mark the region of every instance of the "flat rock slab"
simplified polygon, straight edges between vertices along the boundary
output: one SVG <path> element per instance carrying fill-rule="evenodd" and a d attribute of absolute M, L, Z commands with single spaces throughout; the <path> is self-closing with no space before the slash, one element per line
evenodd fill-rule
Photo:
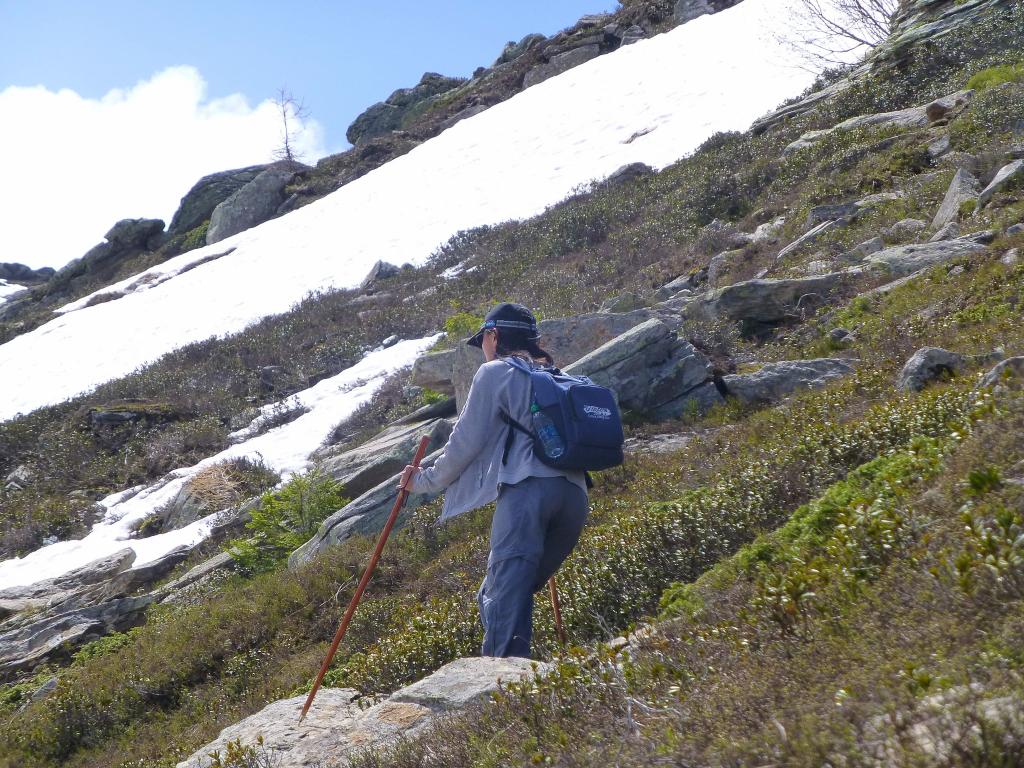
<path fill-rule="evenodd" d="M 548 667 L 525 659 L 480 657 L 457 659 L 423 679 L 368 707 L 357 702 L 358 693 L 351 689 L 321 688 L 304 722 L 298 723 L 306 695 L 273 702 L 259 712 L 221 731 L 218 738 L 195 752 L 176 768 L 207 768 L 214 762 L 209 753 L 225 750 L 228 742 L 239 741 L 242 745 L 255 747 L 267 764 L 280 768 L 298 768 L 310 766 L 339 764 L 358 750 L 387 744 L 421 730 L 438 713 L 458 710 L 483 699 L 503 682 L 528 678 Z M 262 737 L 262 747 L 255 746 Z"/>
<path fill-rule="evenodd" d="M 931 243 L 902 245 L 886 249 L 870 255 L 865 260 L 865 264 L 885 271 L 894 277 L 902 277 L 927 268 L 964 256 L 974 255 L 985 251 L 987 246 L 968 237 Z"/>
<path fill-rule="evenodd" d="M 764 403 L 775 402 L 796 391 L 821 387 L 855 372 L 853 361 L 839 358 L 823 358 L 808 360 L 783 361 L 766 364 L 754 373 L 723 376 L 723 383 L 729 394 L 744 403 Z"/>

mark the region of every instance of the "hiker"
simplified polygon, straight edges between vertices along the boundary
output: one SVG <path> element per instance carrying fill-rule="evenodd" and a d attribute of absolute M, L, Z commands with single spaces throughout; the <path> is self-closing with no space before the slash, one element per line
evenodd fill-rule
<path fill-rule="evenodd" d="M 533 596 L 557 570 L 578 541 L 589 510 L 585 472 L 551 468 L 536 457 L 531 438 L 505 423 L 506 414 L 523 426 L 531 423 L 531 377 L 508 360 L 518 358 L 534 369 L 539 361 L 553 366 L 552 357 L 538 345 L 537 323 L 532 313 L 521 304 L 500 303 L 488 313 L 480 330 L 465 342 L 482 349 L 486 361 L 476 372 L 464 407 L 443 452 L 430 468 L 407 467 L 400 484 L 415 493 L 436 494 L 446 489 L 441 521 L 497 500 L 491 527 L 490 548 L 486 575 L 477 594 L 484 631 L 482 655 L 529 657 L 532 631 Z"/>

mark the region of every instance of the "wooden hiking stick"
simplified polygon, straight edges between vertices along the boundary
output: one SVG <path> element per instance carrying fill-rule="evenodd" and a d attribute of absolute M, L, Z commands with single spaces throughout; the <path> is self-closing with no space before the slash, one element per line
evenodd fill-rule
<path fill-rule="evenodd" d="M 561 617 L 560 608 L 555 577 L 551 576 L 548 583 L 557 636 L 562 646 L 566 645 L 567 641 Z"/>
<path fill-rule="evenodd" d="M 330 648 L 304 705 L 298 723 L 303 721 L 330 665 L 365 589 L 374 571 L 386 542 L 401 509 L 409 495 L 408 489 L 402 486 L 389 517 L 381 533 L 374 552 L 354 593 Z M 430 441 L 430 436 L 422 436 L 412 465 L 418 467 L 424 456 Z"/>

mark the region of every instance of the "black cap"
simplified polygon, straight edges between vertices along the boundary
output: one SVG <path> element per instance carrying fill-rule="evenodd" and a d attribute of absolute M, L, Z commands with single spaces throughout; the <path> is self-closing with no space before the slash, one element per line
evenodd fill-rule
<path fill-rule="evenodd" d="M 528 308 L 520 304 L 510 303 L 500 303 L 490 310 L 479 330 L 465 342 L 471 346 L 481 347 L 484 332 L 491 328 L 505 328 L 526 334 L 529 340 L 535 341 L 540 338 L 535 318 Z"/>

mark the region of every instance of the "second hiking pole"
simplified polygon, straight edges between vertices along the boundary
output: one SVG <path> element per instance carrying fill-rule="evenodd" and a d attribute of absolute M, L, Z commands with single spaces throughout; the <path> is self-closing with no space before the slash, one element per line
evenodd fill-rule
<path fill-rule="evenodd" d="M 399 493 L 389 517 L 380 535 L 375 550 L 351 600 L 329 650 L 304 705 L 299 720 L 300 724 L 308 711 L 345 633 L 357 606 L 377 564 L 388 537 L 409 494 L 408 488 L 402 487 Z M 430 436 L 422 436 L 412 465 L 418 467 L 424 456 L 430 441 Z"/>

